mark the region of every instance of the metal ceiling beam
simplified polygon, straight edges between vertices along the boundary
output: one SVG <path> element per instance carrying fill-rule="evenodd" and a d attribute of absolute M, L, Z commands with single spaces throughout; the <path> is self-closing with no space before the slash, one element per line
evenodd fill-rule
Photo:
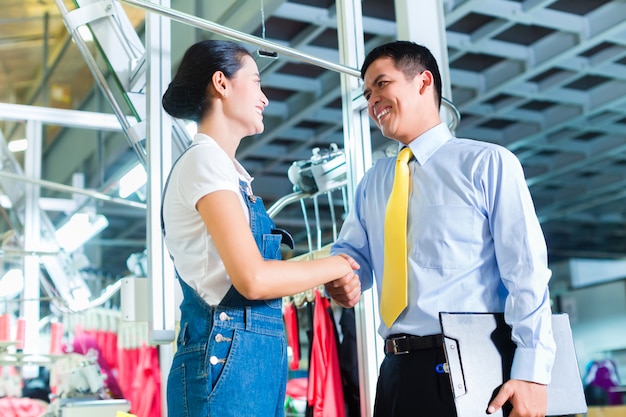
<path fill-rule="evenodd" d="M 294 58 L 298 60 L 336 71 L 352 74 L 358 77 L 358 72 L 356 69 L 347 67 L 342 65 L 327 61 L 291 48 L 283 46 L 277 43 L 268 41 L 255 36 L 231 29 L 227 27 L 167 7 L 163 7 L 144 0 L 121 0 L 121 2 L 153 12 L 167 17 L 175 21 L 225 36 L 232 39 L 247 43 Z"/>
<path fill-rule="evenodd" d="M 76 110 L 71 110 L 16 104 L 4 103 L 0 103 L 0 119 L 18 121 L 22 121 L 26 119 L 40 122 L 44 124 L 77 128 L 105 130 L 110 131 L 122 131 L 121 127 L 116 117 L 112 115 L 108 114 Z"/>

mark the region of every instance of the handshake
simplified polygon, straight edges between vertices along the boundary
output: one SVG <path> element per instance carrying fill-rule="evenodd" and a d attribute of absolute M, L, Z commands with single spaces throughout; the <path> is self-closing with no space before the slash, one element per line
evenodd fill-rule
<path fill-rule="evenodd" d="M 350 272 L 343 276 L 334 280 L 330 281 L 325 284 L 326 293 L 341 307 L 348 308 L 354 307 L 360 299 L 361 291 L 361 286 L 359 276 L 354 272 L 359 269 L 359 265 L 351 256 L 340 254 L 339 256 L 345 259 L 351 268 Z"/>

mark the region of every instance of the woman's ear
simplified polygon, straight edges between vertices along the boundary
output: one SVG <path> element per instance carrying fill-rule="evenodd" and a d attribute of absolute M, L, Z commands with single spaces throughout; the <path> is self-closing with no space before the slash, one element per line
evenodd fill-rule
<path fill-rule="evenodd" d="M 211 78 L 211 82 L 212 90 L 215 94 L 217 98 L 226 98 L 227 83 L 227 79 L 222 71 L 216 71 Z"/>

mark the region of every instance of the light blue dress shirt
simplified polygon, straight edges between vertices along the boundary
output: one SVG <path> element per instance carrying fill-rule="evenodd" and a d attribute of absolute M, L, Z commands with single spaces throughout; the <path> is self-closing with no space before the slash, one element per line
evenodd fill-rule
<path fill-rule="evenodd" d="M 408 306 L 389 329 L 382 320 L 378 332 L 383 338 L 400 333 L 427 335 L 441 333 L 438 312 L 505 312 L 505 318 L 513 330 L 513 339 L 517 346 L 511 374 L 511 378 L 544 383 L 549 383 L 555 348 L 551 326 L 551 312 L 548 285 L 551 273 L 547 266 L 547 249 L 520 163 L 513 153 L 498 145 L 454 137 L 445 124 L 439 124 L 412 141 L 409 145 L 415 157 L 409 164 L 411 175 L 411 187 L 408 212 Z M 383 272 L 384 219 L 386 206 L 394 178 L 395 158 L 385 158 L 378 161 L 365 175 L 357 188 L 353 206 L 344 223 L 337 241 L 331 248 L 331 254 L 347 253 L 361 265 L 359 272 L 363 290 L 371 287 L 375 278 L 379 299 Z"/>

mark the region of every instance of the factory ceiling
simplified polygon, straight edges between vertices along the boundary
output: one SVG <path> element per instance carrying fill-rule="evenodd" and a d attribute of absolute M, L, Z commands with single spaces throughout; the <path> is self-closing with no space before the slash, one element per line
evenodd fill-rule
<path fill-rule="evenodd" d="M 572 258 L 622 259 L 626 251 L 626 4 L 624 0 L 444 0 L 444 9 L 452 94 L 450 98 L 462 116 L 455 135 L 501 144 L 515 153 L 521 161 L 548 244 L 551 263 Z M 309 160 L 314 148 L 328 149 L 333 143 L 343 147 L 340 77 L 337 73 L 281 56 L 262 69 L 262 84 L 270 103 L 265 114 L 266 132 L 243 142 L 237 157 L 255 178 L 254 188 L 268 206 L 294 191 L 286 173 L 294 161 Z M 0 102 L 111 113 L 111 109 L 67 31 L 57 5 L 51 0 L 0 0 Z M 251 34 L 329 61 L 339 62 L 335 5 L 332 0 L 225 0 L 218 2 L 172 0 L 172 7 L 244 33 Z M 137 160 L 122 133 L 77 131 L 47 124 L 44 129 L 41 179 L 71 185 L 80 172 L 84 187 L 113 195 L 121 173 Z M 84 248 L 97 273 L 114 278 L 126 273 L 128 255 L 145 250 L 146 211 L 97 201 L 97 210 L 108 217 L 110 226 Z M 331 206 L 325 195 L 303 200 L 311 227 L 308 234 L 300 203 L 289 205 L 274 218 L 278 225 L 294 232 L 300 253 L 309 250 L 308 237 L 316 241 L 314 205 L 318 203 L 323 239 L 332 239 L 332 223 L 327 214 L 332 205 L 340 226 L 342 194 L 334 194 Z M 363 0 L 365 50 L 396 38 L 394 3 L 386 0 Z M 188 45 L 197 40 L 219 36 L 173 22 L 173 67 Z M 0 128 L 9 142 L 25 136 L 25 124 L 19 121 L 3 121 L 0 114 Z M 124 10 L 139 34 L 143 37 L 145 11 L 124 5 Z M 372 151 L 378 154 L 391 144 L 372 125 Z M 41 190 L 44 197 L 73 198 L 57 191 Z M 63 222 L 68 213 L 49 211 L 53 222 Z M 143 196 L 135 194 L 128 199 L 141 202 Z M 64 5 L 71 10 L 77 6 L 67 0 Z M 263 6 L 264 31 L 259 17 Z"/>

